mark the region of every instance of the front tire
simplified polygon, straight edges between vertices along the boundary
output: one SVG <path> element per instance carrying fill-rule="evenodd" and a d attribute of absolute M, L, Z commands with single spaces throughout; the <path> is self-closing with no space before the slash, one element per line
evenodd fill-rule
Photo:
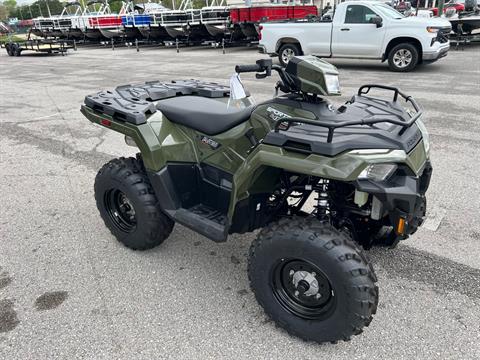
<path fill-rule="evenodd" d="M 301 53 L 301 51 L 298 45 L 294 44 L 285 44 L 280 47 L 278 56 L 280 64 L 284 67 L 286 66 L 291 58 L 295 56 L 299 56 Z"/>
<path fill-rule="evenodd" d="M 419 53 L 417 48 L 413 44 L 407 43 L 401 43 L 392 48 L 388 56 L 388 62 L 390 70 L 397 72 L 408 72 L 413 70 L 417 65 L 419 61 Z"/>
<path fill-rule="evenodd" d="M 94 186 L 96 203 L 102 218 L 113 235 L 123 244 L 127 247 L 136 250 L 146 250 L 161 244 L 170 234 L 175 223 L 161 211 L 155 194 L 141 162 L 133 158 L 118 158 L 110 161 L 101 168 L 96 177 Z"/>
<path fill-rule="evenodd" d="M 273 321 L 288 332 L 303 339 L 318 342 L 334 342 L 338 340 L 349 340 L 352 335 L 360 334 L 365 326 L 369 326 L 378 304 L 378 287 L 374 284 L 377 280 L 371 265 L 361 250 L 346 233 L 338 231 L 329 224 L 310 219 L 294 219 L 282 220 L 263 229 L 251 246 L 248 271 L 251 287 L 259 303 Z"/>

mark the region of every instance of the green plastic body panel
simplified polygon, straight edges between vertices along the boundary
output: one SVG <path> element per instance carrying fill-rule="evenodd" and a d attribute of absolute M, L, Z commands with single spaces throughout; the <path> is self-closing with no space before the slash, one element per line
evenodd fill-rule
<path fill-rule="evenodd" d="M 156 113 L 150 117 L 146 124 L 138 125 L 134 125 L 129 123 L 118 121 L 107 115 L 99 113 L 85 106 L 81 106 L 81 111 L 90 121 L 130 137 L 133 139 L 140 150 L 146 168 L 155 171 L 160 170 L 168 161 L 172 162 L 197 162 L 198 160 L 192 139 L 179 127 L 169 121 L 160 113 Z M 101 120 L 107 120 L 110 125 L 106 125 Z"/>
<path fill-rule="evenodd" d="M 328 80 L 326 79 L 336 79 L 338 83 L 338 71 L 335 66 L 323 60 L 311 55 L 305 56 L 298 56 L 292 59 L 289 62 L 286 68 L 286 72 L 293 76 L 295 80 L 299 85 L 300 90 L 305 93 L 328 96 L 336 96 L 341 95 L 340 88 L 333 89 L 329 89 L 327 84 Z"/>
<path fill-rule="evenodd" d="M 148 170 L 156 172 L 163 168 L 168 162 L 187 162 L 206 163 L 233 174 L 233 187 L 229 206 L 228 219 L 232 219 L 236 203 L 252 194 L 272 191 L 277 183 L 281 170 L 348 182 L 355 181 L 360 173 L 371 163 L 388 163 L 407 164 L 417 176 L 421 173 L 428 158 L 422 139 L 408 155 L 402 150 L 383 151 L 371 154 L 362 154 L 347 152 L 331 157 L 314 154 L 305 154 L 289 151 L 279 147 L 259 143 L 254 146 L 245 134 L 252 129 L 256 139 L 262 139 L 273 127 L 274 121 L 268 116 L 267 108 L 272 105 L 264 104 L 257 107 L 249 120 L 221 134 L 206 137 L 221 145 L 215 148 L 201 141 L 206 135 L 186 127 L 172 123 L 159 111 L 152 115 L 146 123 L 138 126 L 114 120 L 110 117 L 96 112 L 83 105 L 81 111 L 90 121 L 131 137 L 135 142 L 141 151 L 145 166 Z M 302 116 L 306 118 L 316 118 L 313 114 L 303 110 L 275 104 L 275 108 L 291 116 Z M 102 125 L 102 120 L 109 120 L 110 126 Z"/>

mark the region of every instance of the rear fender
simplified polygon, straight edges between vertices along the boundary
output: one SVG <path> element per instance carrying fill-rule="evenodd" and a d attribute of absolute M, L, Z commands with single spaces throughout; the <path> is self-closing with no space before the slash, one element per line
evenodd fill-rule
<path fill-rule="evenodd" d="M 197 154 L 191 142 L 181 128 L 172 123 L 159 112 L 151 116 L 145 124 L 136 125 L 129 123 L 117 120 L 108 115 L 100 113 L 84 105 L 81 108 L 82 114 L 90 121 L 97 124 L 130 137 L 134 140 L 141 153 L 145 168 L 151 171 L 159 171 L 169 161 L 197 162 Z"/>

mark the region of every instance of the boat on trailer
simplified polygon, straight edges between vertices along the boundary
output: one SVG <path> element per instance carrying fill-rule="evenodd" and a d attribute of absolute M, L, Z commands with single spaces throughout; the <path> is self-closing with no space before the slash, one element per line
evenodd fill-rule
<path fill-rule="evenodd" d="M 161 14 L 166 11 L 171 11 L 171 10 L 159 4 L 155 3 L 146 3 L 144 4 L 136 4 L 135 7 L 136 10 L 142 11 L 142 14 L 135 14 L 133 17 L 134 26 L 138 28 L 143 37 L 149 40 L 163 41 L 172 39 L 166 30 L 162 25 L 162 18 Z"/>
<path fill-rule="evenodd" d="M 122 37 L 125 37 L 125 29 L 122 22 L 122 15 L 126 14 L 129 4 L 122 1 L 122 5 L 119 14 L 112 13 L 110 7 L 107 2 L 105 6 L 105 10 L 104 14 L 93 19 L 94 24 L 98 28 L 100 32 L 105 38 L 110 39 Z"/>
<path fill-rule="evenodd" d="M 313 0 L 310 0 L 308 6 L 305 2 L 297 3 L 293 1 L 288 1 L 284 4 L 272 4 L 266 5 L 262 4 L 258 4 L 250 6 L 236 7 L 230 7 L 230 18 L 231 26 L 235 28 L 238 27 L 246 38 L 256 40 L 258 39 L 259 31 L 259 26 L 261 22 L 281 21 L 285 21 L 305 18 L 309 16 L 318 16 L 318 8 L 313 4 Z"/>
<path fill-rule="evenodd" d="M 170 11 L 165 11 L 159 14 L 160 20 L 161 25 L 172 39 L 180 39 L 187 38 L 188 35 L 187 30 L 187 26 L 190 21 L 191 23 L 192 13 L 188 13 L 192 6 L 191 0 L 182 0 L 182 1 L 178 9 L 168 10 Z"/>
<path fill-rule="evenodd" d="M 74 29 L 72 26 L 72 20 L 80 17 L 82 13 L 82 8 L 80 3 L 76 2 L 70 2 L 65 5 L 60 15 L 52 17 L 54 25 L 54 31 L 61 37 L 72 39 L 79 39 L 83 38 L 83 34 L 80 29 Z"/>
<path fill-rule="evenodd" d="M 78 29 L 83 33 L 84 37 L 93 40 L 100 40 L 104 38 L 98 27 L 98 23 L 97 18 L 101 17 L 110 12 L 110 8 L 106 2 L 101 0 L 92 0 L 87 3 L 81 16 L 77 18 L 72 18 L 72 28 L 75 32 Z"/>
<path fill-rule="evenodd" d="M 480 10 L 476 10 L 471 12 L 465 13 L 460 13 L 455 16 L 450 17 L 448 19 L 452 25 L 452 30 L 456 35 L 465 36 L 469 36 L 480 35 Z"/>
<path fill-rule="evenodd" d="M 41 37 L 49 37 L 53 36 L 54 32 L 54 26 L 53 19 L 49 17 L 48 18 L 44 17 L 38 17 L 34 19 L 33 20 L 33 26 L 31 30 L 31 33 L 36 36 Z"/>
<path fill-rule="evenodd" d="M 151 20 L 147 9 L 160 8 L 165 8 L 159 4 L 149 2 L 144 4 L 135 4 L 131 1 L 127 12 L 122 16 L 122 24 L 124 28 L 125 33 L 125 37 L 129 39 L 139 39 L 143 37 L 148 38 L 148 31 L 144 30 L 149 29 Z"/>
<path fill-rule="evenodd" d="M 230 29 L 229 25 L 230 11 L 230 7 L 225 4 L 225 0 L 211 0 L 211 2 L 201 9 L 201 23 L 210 36 L 214 38 L 224 38 L 228 34 Z"/>

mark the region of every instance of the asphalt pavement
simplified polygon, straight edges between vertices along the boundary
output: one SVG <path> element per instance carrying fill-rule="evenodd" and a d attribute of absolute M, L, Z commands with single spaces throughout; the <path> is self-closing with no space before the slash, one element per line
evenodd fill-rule
<path fill-rule="evenodd" d="M 450 52 L 446 58 L 407 74 L 391 73 L 386 65 L 375 61 L 331 60 L 339 68 L 343 96 L 331 100 L 337 104 L 344 102 L 365 82 L 398 86 L 423 105 L 432 144 L 433 178 L 428 194 L 429 212 L 425 226 L 394 250 L 376 249 L 369 252 L 379 277 L 380 299 L 378 312 L 370 326 L 349 342 L 319 345 L 294 338 L 275 326 L 264 314 L 249 288 L 246 269 L 248 247 L 255 234 L 231 236 L 226 243 L 217 244 L 178 225 L 164 245 L 146 252 L 132 252 L 116 241 L 103 224 L 95 205 L 92 189 L 96 171 L 106 162 L 115 157 L 135 154 L 135 148 L 126 146 L 121 135 L 92 124 L 80 114 L 79 109 L 85 95 L 120 85 L 155 80 L 197 78 L 227 83 L 236 64 L 251 64 L 262 56 L 253 49 L 232 49 L 184 48 L 177 54 L 175 49 L 141 48 L 139 52 L 126 48 L 80 49 L 65 57 L 29 55 L 9 58 L 3 49 L 0 53 L 0 359 L 325 359 L 480 359 L 480 45 Z M 271 98 L 276 78 L 257 80 L 249 73 L 241 76 L 257 102 Z"/>

